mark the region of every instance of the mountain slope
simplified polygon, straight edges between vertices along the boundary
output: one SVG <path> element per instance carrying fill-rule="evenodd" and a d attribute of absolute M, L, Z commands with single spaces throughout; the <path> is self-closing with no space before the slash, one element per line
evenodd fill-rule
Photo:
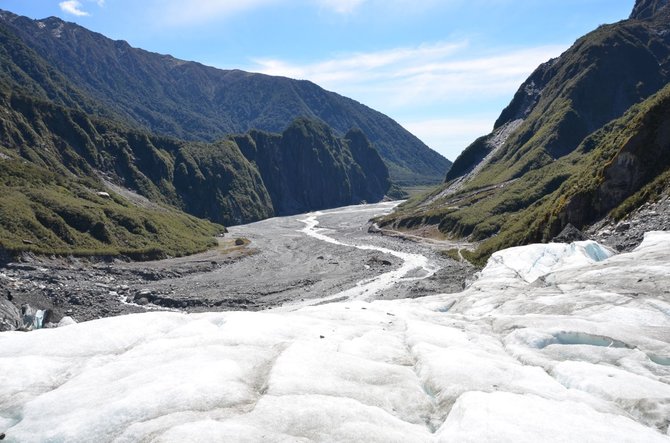
<path fill-rule="evenodd" d="M 113 41 L 79 26 L 53 18 L 36 21 L 2 11 L 0 22 L 5 31 L 16 35 L 73 84 L 106 108 L 126 120 L 156 133 L 192 140 L 212 141 L 231 133 L 241 133 L 253 129 L 275 132 L 284 130 L 291 121 L 300 116 L 322 120 L 342 135 L 354 127 L 360 128 L 380 152 L 396 182 L 407 184 L 440 182 L 450 163 L 388 117 L 357 102 L 325 90 L 310 82 L 250 73 L 236 70 L 225 71 L 133 48 L 123 41 Z M 42 78 L 34 78 L 41 85 Z"/>
<path fill-rule="evenodd" d="M 667 2 L 644 1 L 638 1 L 631 19 L 611 25 L 604 25 L 579 40 L 561 56 L 540 66 L 522 86 L 496 123 L 493 133 L 474 142 L 455 162 L 443 186 L 432 194 L 408 203 L 396 215 L 381 221 L 385 226 L 410 227 L 420 224 L 436 224 L 444 234 L 479 241 L 489 239 L 479 250 L 480 259 L 500 248 L 528 242 L 551 239 L 569 223 L 581 228 L 606 215 L 634 193 L 663 175 L 667 166 L 664 155 L 670 147 L 663 136 L 654 139 L 649 135 L 664 131 L 655 122 L 662 118 L 668 92 L 665 88 L 655 96 L 649 97 L 663 88 L 670 78 L 670 36 L 664 31 L 669 23 Z M 631 162 L 627 151 L 628 139 L 644 137 L 649 143 L 643 147 L 658 156 L 658 161 Z M 581 200 L 577 197 L 582 191 L 592 196 Z M 591 193 L 600 188 L 595 198 Z"/>
<path fill-rule="evenodd" d="M 631 20 L 617 24 L 604 26 L 582 38 L 559 58 L 540 66 L 522 86 L 496 123 L 494 131 L 522 120 L 520 126 L 511 133 L 484 173 L 473 184 L 500 182 L 518 177 L 530 170 L 549 163 L 573 151 L 586 136 L 613 119 L 622 115 L 629 107 L 656 92 L 667 83 L 670 54 L 670 38 L 657 32 L 655 27 L 648 23 Z M 457 171 L 450 171 L 449 178 L 456 178 Z"/>
<path fill-rule="evenodd" d="M 368 201 L 381 201 L 390 185 L 387 170 L 379 155 L 360 130 L 351 130 L 343 139 L 337 138 L 329 127 L 324 124 L 306 119 L 297 119 L 281 134 L 275 134 L 253 131 L 246 135 L 233 138 L 247 159 L 258 168 L 270 195 L 276 215 L 286 215 L 341 206 Z"/>
<path fill-rule="evenodd" d="M 82 253 L 115 255 L 121 253 L 128 255 L 147 248 L 172 255 L 193 253 L 211 246 L 213 234 L 223 231 L 222 227 L 184 214 L 180 209 L 221 222 L 227 222 L 244 217 L 262 218 L 273 215 L 271 204 L 258 173 L 248 163 L 234 145 L 213 147 L 158 137 L 120 127 L 107 121 L 90 119 L 86 114 L 27 97 L 5 93 L 0 99 L 2 115 L 0 137 L 0 247 L 12 250 L 30 249 L 37 252 Z M 209 187 L 207 200 L 194 199 L 190 187 Z M 234 172 L 221 179 L 227 168 Z"/>
<path fill-rule="evenodd" d="M 154 233 L 146 224 L 115 213 L 119 205 L 129 207 L 128 211 L 151 212 L 167 220 L 175 216 L 174 236 L 193 234 L 190 224 L 203 225 L 198 232 L 218 233 L 222 228 L 181 214 L 177 209 L 220 223 L 231 224 L 258 220 L 269 217 L 382 199 L 389 187 L 388 172 L 379 155 L 360 132 L 352 131 L 346 139 L 337 138 L 325 124 L 305 119 L 298 119 L 280 135 L 255 131 L 246 136 L 235 136 L 215 143 L 189 142 L 152 135 L 105 120 L 92 118 L 85 113 L 6 91 L 0 99 L 0 167 L 0 185 L 3 189 L 0 207 L 0 245 L 8 249 L 79 252 L 99 250 L 110 254 L 150 243 Z M 140 206 L 123 197 L 128 189 L 139 195 Z M 199 248 L 187 249 L 179 253 L 193 252 L 204 247 L 199 242 Z M 107 190 L 117 191 L 114 196 L 101 196 Z M 163 238 L 155 247 L 166 246 Z M 188 224 L 180 224 L 186 217 Z"/>
<path fill-rule="evenodd" d="M 338 137 L 323 123 L 305 118 L 295 121 L 281 134 L 254 132 L 246 136 L 227 136 L 215 142 L 186 141 L 150 133 L 136 126 L 118 121 L 121 117 L 80 89 L 12 33 L 0 26 L 0 188 L 0 248 L 41 252 L 145 256 L 138 251 L 151 250 L 153 255 L 180 255 L 199 251 L 213 244 L 212 235 L 221 231 L 223 227 L 185 215 L 182 211 L 217 223 L 234 224 L 254 221 L 278 215 L 380 200 L 390 188 L 387 167 L 360 131 L 351 130 L 346 139 Z M 256 140 L 271 140 L 258 148 Z M 251 145 L 259 158 L 251 156 Z"/>
<path fill-rule="evenodd" d="M 622 117 L 610 123 L 587 138 L 576 151 L 552 165 L 540 169 L 529 177 L 541 184 L 549 183 L 560 184 L 552 193 L 551 187 L 545 185 L 544 190 L 535 194 L 537 198 L 516 214 L 504 221 L 497 236 L 484 243 L 479 254 L 487 255 L 508 245 L 550 240 L 557 236 L 569 223 L 581 229 L 609 215 L 616 220 L 621 218 L 647 201 L 670 193 L 670 85 L 642 103 L 634 106 Z M 520 189 L 531 189 L 526 182 L 526 188 L 518 188 L 513 185 L 501 192 L 500 198 L 513 202 L 516 195 L 520 195 Z"/>

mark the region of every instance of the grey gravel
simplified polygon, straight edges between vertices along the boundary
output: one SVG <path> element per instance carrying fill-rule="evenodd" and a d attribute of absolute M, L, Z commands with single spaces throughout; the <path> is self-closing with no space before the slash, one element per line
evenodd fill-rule
<path fill-rule="evenodd" d="M 52 258 L 27 255 L 19 261 L 0 265 L 0 298 L 4 299 L 4 312 L 13 312 L 27 306 L 34 310 L 46 310 L 47 326 L 56 324 L 66 315 L 77 322 L 156 309 L 169 309 L 190 312 L 233 310 L 263 310 L 298 301 L 323 298 L 354 286 L 357 282 L 387 272 L 400 266 L 402 261 L 392 255 L 331 244 L 307 236 L 301 232 L 303 215 L 271 219 L 243 226 L 230 227 L 227 239 L 247 238 L 251 243 L 237 252 L 224 254 L 217 250 L 191 256 L 151 262 L 93 261 L 74 258 Z M 442 268 L 428 279 L 401 283 L 378 296 L 387 299 L 413 297 L 460 291 L 475 269 L 466 263 L 456 262 L 439 253 L 437 248 L 412 241 L 368 233 L 368 220 L 391 207 L 387 205 L 366 205 L 354 213 L 327 212 L 319 218 L 321 227 L 329 229 L 327 234 L 345 243 L 370 244 L 396 250 L 426 255 Z M 7 325 L 16 321 L 6 314 Z"/>

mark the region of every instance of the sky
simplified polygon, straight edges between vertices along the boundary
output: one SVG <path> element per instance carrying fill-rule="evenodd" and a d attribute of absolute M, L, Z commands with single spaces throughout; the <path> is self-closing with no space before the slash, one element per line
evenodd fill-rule
<path fill-rule="evenodd" d="M 524 80 L 541 63 L 561 54 L 578 38 L 600 25 L 622 20 L 630 14 L 635 0 L 0 0 L 0 8 L 36 19 L 54 16 L 76 23 L 114 39 L 126 40 L 133 46 L 225 69 L 238 69 L 313 81 L 326 89 L 354 99 L 391 117 L 417 136 L 429 146 L 452 160 L 477 137 L 490 132 L 496 119 Z"/>

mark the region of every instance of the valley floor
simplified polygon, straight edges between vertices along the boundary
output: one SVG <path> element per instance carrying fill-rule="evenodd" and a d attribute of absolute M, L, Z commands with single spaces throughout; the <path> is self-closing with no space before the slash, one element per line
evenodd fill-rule
<path fill-rule="evenodd" d="M 455 262 L 438 253 L 445 245 L 432 245 L 369 234 L 367 228 L 370 217 L 390 211 L 397 203 L 382 203 L 335 209 L 314 214 L 275 218 L 247 225 L 232 227 L 219 248 L 202 254 L 153 262 L 104 262 L 95 264 L 85 260 L 67 259 L 51 259 L 28 257 L 23 263 L 10 263 L 0 268 L 0 296 L 10 298 L 16 307 L 28 304 L 36 309 L 51 310 L 44 322 L 57 323 L 64 315 L 78 322 L 111 316 L 165 309 L 193 312 L 232 310 L 259 310 L 299 304 L 312 304 L 346 297 L 364 299 L 417 297 L 435 293 L 460 291 L 475 271 L 469 265 Z M 357 292 L 357 285 L 394 272 L 393 281 L 381 286 L 374 284 Z M 403 254 L 417 255 L 428 269 L 416 271 L 411 264 L 403 267 Z M 324 233 L 341 244 L 326 242 L 311 235 L 311 231 Z M 310 232 L 306 231 L 306 221 L 311 215 L 317 223 Z M 238 238 L 248 239 L 251 243 L 237 248 L 233 242 Z"/>

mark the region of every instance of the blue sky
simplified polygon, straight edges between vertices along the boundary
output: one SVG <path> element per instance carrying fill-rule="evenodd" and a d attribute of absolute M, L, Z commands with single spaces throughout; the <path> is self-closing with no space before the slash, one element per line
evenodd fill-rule
<path fill-rule="evenodd" d="M 38 19 L 54 15 L 138 47 L 226 69 L 234 68 L 311 80 L 325 88 L 357 100 L 392 117 L 436 150 L 452 160 L 475 138 L 489 132 L 495 120 L 521 83 L 539 63 L 559 55 L 579 37 L 601 24 L 612 23 L 628 17 L 635 0 L 77 0 L 0 0 L 0 8 Z"/>

